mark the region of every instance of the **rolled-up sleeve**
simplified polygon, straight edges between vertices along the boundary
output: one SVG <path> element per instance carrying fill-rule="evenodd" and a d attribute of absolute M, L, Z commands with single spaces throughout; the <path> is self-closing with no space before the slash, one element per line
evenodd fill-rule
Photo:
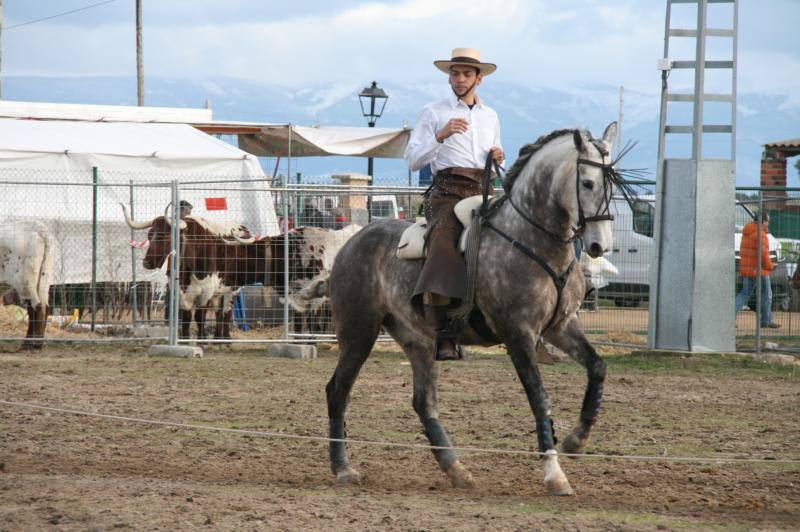
<path fill-rule="evenodd" d="M 421 112 L 415 127 L 411 133 L 404 157 L 411 171 L 417 171 L 434 160 L 438 152 L 443 145 L 435 139 L 436 129 L 436 116 L 433 110 L 426 106 Z"/>
<path fill-rule="evenodd" d="M 498 116 L 495 114 L 494 118 L 495 122 L 495 136 L 493 146 L 496 147 L 500 147 L 502 150 L 500 125 Z"/>

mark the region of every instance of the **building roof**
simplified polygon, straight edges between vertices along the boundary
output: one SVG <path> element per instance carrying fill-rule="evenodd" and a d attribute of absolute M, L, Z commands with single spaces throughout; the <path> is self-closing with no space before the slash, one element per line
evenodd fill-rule
<path fill-rule="evenodd" d="M 57 120 L 102 121 L 107 122 L 143 122 L 184 123 L 207 122 L 212 120 L 212 109 L 124 106 L 112 105 L 70 104 L 41 102 L 27 102 L 0 100 L 0 118 L 11 118 Z"/>
<path fill-rule="evenodd" d="M 800 137 L 795 139 L 769 142 L 764 144 L 764 147 L 769 148 L 774 148 L 796 150 L 800 151 Z"/>

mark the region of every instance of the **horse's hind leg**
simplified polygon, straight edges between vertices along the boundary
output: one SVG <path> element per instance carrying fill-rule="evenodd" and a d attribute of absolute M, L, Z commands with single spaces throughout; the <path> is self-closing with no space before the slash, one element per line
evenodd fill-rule
<path fill-rule="evenodd" d="M 449 478 L 455 487 L 464 488 L 474 487 L 475 483 L 471 473 L 460 463 L 455 452 L 451 449 L 452 445 L 448 435 L 439 420 L 437 397 L 437 382 L 440 368 L 433 361 L 433 345 L 419 341 L 404 341 L 394 334 L 393 335 L 400 342 L 412 365 L 414 387 L 412 404 L 422 423 L 427 437 L 431 445 L 439 448 L 431 450 L 440 468 Z"/>
<path fill-rule="evenodd" d="M 339 327 L 337 336 L 340 350 L 339 359 L 334 373 L 326 387 L 329 422 L 329 437 L 333 440 L 342 440 L 346 438 L 345 413 L 349 399 L 350 392 L 361 368 L 368 357 L 380 331 L 381 318 L 365 312 Z M 340 483 L 351 483 L 360 481 L 360 474 L 349 465 L 345 441 L 330 441 L 329 452 L 331 469 Z"/>
<path fill-rule="evenodd" d="M 569 495 L 573 493 L 571 487 L 558 462 L 552 420 L 550 416 L 550 404 L 549 399 L 544 389 L 538 367 L 534 361 L 536 346 L 536 341 L 525 338 L 512 342 L 507 342 L 508 351 L 524 389 L 535 418 L 539 447 L 539 451 L 543 453 L 545 474 L 544 478 L 545 486 L 550 495 Z"/>
<path fill-rule="evenodd" d="M 564 441 L 561 449 L 566 453 L 574 454 L 583 452 L 588 443 L 591 429 L 599 413 L 601 403 L 606 370 L 605 363 L 588 341 L 580 328 L 577 319 L 573 317 L 563 328 L 546 336 L 547 340 L 579 362 L 586 368 L 588 381 L 583 401 L 578 425 L 572 431 Z"/>

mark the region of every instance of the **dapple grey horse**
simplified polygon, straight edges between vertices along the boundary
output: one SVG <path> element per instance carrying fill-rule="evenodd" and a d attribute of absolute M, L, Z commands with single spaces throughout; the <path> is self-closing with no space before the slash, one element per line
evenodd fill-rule
<path fill-rule="evenodd" d="M 561 446 L 565 453 L 583 452 L 599 410 L 606 370 L 604 363 L 582 332 L 577 313 L 585 291 L 584 277 L 576 266 L 571 238 L 581 232 L 585 252 L 596 258 L 612 247 L 611 218 L 608 211 L 614 172 L 608 156 L 617 131 L 616 122 L 607 126 L 602 139 L 593 139 L 587 131 L 557 130 L 520 150 L 520 157 L 506 175 L 504 200 L 496 203 L 481 232 L 475 302 L 482 315 L 480 328 L 471 319 L 458 338 L 461 343 L 483 345 L 505 344 L 534 414 L 540 451 L 544 461 L 544 484 L 550 495 L 569 495 L 573 491 L 558 462 L 549 403 L 536 362 L 535 349 L 541 336 L 586 367 L 588 382 L 578 423 Z M 405 221 L 393 220 L 373 223 L 354 236 L 339 252 L 329 281 L 333 319 L 340 350 L 337 367 L 326 388 L 329 420 L 329 435 L 332 440 L 346 439 L 345 412 L 352 387 L 383 326 L 408 356 L 413 370 L 413 406 L 423 425 L 439 466 L 456 488 L 473 486 L 473 477 L 459 461 L 440 419 L 437 404 L 438 367 L 433 352 L 435 331 L 409 302 L 422 261 L 397 259 L 396 249 L 402 232 L 409 226 Z M 345 441 L 330 441 L 330 467 L 340 483 L 357 482 L 360 474 L 349 464 Z"/>

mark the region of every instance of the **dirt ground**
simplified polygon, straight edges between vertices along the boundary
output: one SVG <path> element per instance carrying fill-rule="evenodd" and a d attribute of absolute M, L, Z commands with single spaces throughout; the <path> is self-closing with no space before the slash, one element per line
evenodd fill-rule
<path fill-rule="evenodd" d="M 330 472 L 324 443 L 92 417 L 7 404 L 13 402 L 151 420 L 298 435 L 326 436 L 327 424 L 324 387 L 337 361 L 335 349 L 321 350 L 318 359 L 301 361 L 266 357 L 264 346 L 208 349 L 202 359 L 149 358 L 143 347 L 51 345 L 40 353 L 16 352 L 13 345 L 1 344 L 0 352 L 0 407 L 0 530 L 175 529 L 264 530 L 538 530 L 797 529 L 800 524 L 800 464 L 776 463 L 775 459 L 800 459 L 800 378 L 795 367 L 770 366 L 730 356 L 648 357 L 609 351 L 605 402 L 588 452 L 600 454 L 767 459 L 761 463 L 687 463 L 590 458 L 561 461 L 576 495 L 559 499 L 545 495 L 541 462 L 533 456 L 463 452 L 460 457 L 478 481 L 472 490 L 452 489 L 427 450 L 350 444 L 351 463 L 364 476 L 361 485 L 337 486 Z M 472 351 L 466 361 L 441 365 L 440 415 L 456 446 L 514 450 L 536 449 L 533 419 L 510 361 L 498 350 Z M 426 442 L 411 404 L 411 370 L 393 344 L 382 344 L 368 360 L 355 387 L 348 413 L 348 434 L 352 439 L 422 444 Z M 552 402 L 557 436 L 563 437 L 577 419 L 585 382 L 583 370 L 573 362 L 541 367 Z"/>

